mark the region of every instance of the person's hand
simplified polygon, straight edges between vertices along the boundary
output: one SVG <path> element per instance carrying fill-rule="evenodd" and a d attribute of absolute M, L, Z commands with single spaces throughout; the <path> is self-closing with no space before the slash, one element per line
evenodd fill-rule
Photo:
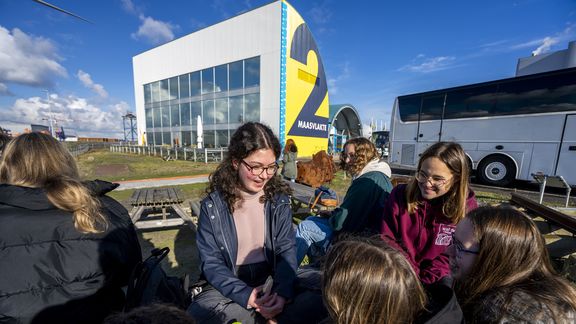
<path fill-rule="evenodd" d="M 269 320 L 272 319 L 283 311 L 284 306 L 286 302 L 285 298 L 274 293 L 274 294 L 267 296 L 262 296 L 262 302 L 258 302 L 261 300 L 257 300 L 256 303 L 260 306 L 255 309 L 264 317 Z M 263 299 L 264 297 L 269 297 L 265 302 Z"/>

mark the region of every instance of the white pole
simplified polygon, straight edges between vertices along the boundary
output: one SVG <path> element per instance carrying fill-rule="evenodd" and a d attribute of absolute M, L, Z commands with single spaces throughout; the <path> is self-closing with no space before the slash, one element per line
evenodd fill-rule
<path fill-rule="evenodd" d="M 47 102 L 49 110 L 49 115 L 48 119 L 49 123 L 50 131 L 51 136 L 54 137 L 53 123 L 53 119 L 51 109 L 51 105 L 50 101 L 49 92 L 47 89 L 43 89 L 46 93 Z"/>

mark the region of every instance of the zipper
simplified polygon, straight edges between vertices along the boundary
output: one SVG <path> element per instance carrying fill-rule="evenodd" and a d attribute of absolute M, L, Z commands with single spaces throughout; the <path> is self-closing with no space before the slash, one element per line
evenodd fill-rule
<path fill-rule="evenodd" d="M 220 217 L 219 208 L 217 208 L 216 204 L 214 199 L 212 199 L 213 205 L 218 218 L 218 222 L 220 223 L 220 227 L 222 228 L 222 240 L 223 240 L 228 257 L 233 270 L 234 275 L 237 276 L 237 267 L 235 266 L 235 262 L 232 260 L 231 251 L 227 242 L 226 237 L 223 232 L 224 232 L 224 229 L 222 224 L 222 220 Z"/>

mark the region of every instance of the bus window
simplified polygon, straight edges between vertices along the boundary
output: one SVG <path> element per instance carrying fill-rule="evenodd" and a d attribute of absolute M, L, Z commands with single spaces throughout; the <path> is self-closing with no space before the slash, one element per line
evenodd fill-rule
<path fill-rule="evenodd" d="M 399 107 L 400 117 L 403 122 L 414 121 L 418 121 L 419 114 L 421 105 L 421 96 L 411 96 L 409 97 L 398 97 L 398 103 Z"/>
<path fill-rule="evenodd" d="M 444 116 L 445 119 L 455 119 L 462 118 L 483 117 L 489 115 L 493 108 L 495 102 L 497 89 L 497 85 L 487 85 L 489 86 L 473 87 L 460 89 L 449 92 L 448 91 Z"/>
<path fill-rule="evenodd" d="M 425 97 L 422 100 L 422 109 L 420 115 L 420 121 L 433 120 L 438 120 L 442 119 L 444 102 L 444 95 L 437 95 L 439 96 Z"/>

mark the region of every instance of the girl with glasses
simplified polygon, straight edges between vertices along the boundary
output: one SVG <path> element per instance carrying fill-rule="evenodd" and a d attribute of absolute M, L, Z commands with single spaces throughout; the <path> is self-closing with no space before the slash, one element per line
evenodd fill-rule
<path fill-rule="evenodd" d="M 466 212 L 477 207 L 475 197 L 468 183 L 469 172 L 467 158 L 459 144 L 448 142 L 440 142 L 431 146 L 423 152 L 420 158 L 415 178 L 407 184 L 398 185 L 391 193 L 384 209 L 383 220 L 381 226 L 381 237 L 391 245 L 404 252 L 423 283 L 430 284 L 443 280 L 446 284 L 450 282 L 450 271 L 448 258 L 444 251 L 450 245 L 455 227 L 464 217 Z"/>
<path fill-rule="evenodd" d="M 468 323 L 576 323 L 576 289 L 566 280 L 556 274 L 550 262 L 544 239 L 533 221 L 521 212 L 509 207 L 481 207 L 471 212 L 458 225 L 454 234 L 453 244 L 448 250 L 457 296 L 461 304 Z"/>
<path fill-rule="evenodd" d="M 378 233 L 384 204 L 392 188 L 390 180 L 391 170 L 388 164 L 380 159 L 374 144 L 364 137 L 358 137 L 346 142 L 342 156 L 340 160 L 341 166 L 353 179 L 340 206 L 322 217 L 310 216 L 299 224 L 296 233 L 297 255 L 297 261 L 299 265 L 307 254 L 313 261 L 324 255 L 335 236 L 344 233 L 352 233 L 366 235 L 373 235 Z"/>
<path fill-rule="evenodd" d="M 267 320 L 291 323 L 293 317 L 300 316 L 303 321 L 315 321 L 314 315 L 322 316 L 322 311 L 304 316 L 301 305 L 305 304 L 310 307 L 322 306 L 321 295 L 296 294 L 295 287 L 297 264 L 290 201 L 288 196 L 289 188 L 276 174 L 278 167 L 276 163 L 281 151 L 280 143 L 270 128 L 260 123 L 250 122 L 238 128 L 230 139 L 228 155 L 211 175 L 206 197 L 201 203 L 197 236 L 197 245 L 201 261 L 201 279 L 205 281 L 199 294 L 194 299 L 188 310 L 198 323 L 253 323 Z M 264 291 L 265 282 L 271 283 L 269 291 Z M 308 297 L 306 303 L 300 302 Z"/>

